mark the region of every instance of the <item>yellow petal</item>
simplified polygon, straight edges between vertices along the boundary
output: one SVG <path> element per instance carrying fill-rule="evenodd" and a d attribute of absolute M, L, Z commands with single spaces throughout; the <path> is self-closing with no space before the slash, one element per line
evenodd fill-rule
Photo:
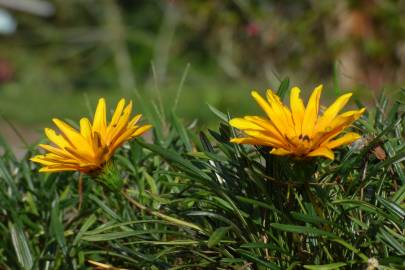
<path fill-rule="evenodd" d="M 119 136 L 125 132 L 128 125 L 128 121 L 130 116 L 132 112 L 132 102 L 130 101 L 126 108 L 123 110 L 123 114 L 122 115 L 118 120 L 118 121 L 115 125 L 105 137 L 105 141 L 107 145 L 111 145 Z"/>
<path fill-rule="evenodd" d="M 251 138 L 247 137 L 249 138 L 231 138 L 230 141 L 231 143 L 242 144 L 258 145 L 269 146 L 273 146 L 268 143 L 262 140 L 260 140 L 256 138 Z"/>
<path fill-rule="evenodd" d="M 343 145 L 346 145 L 351 143 L 355 141 L 361 137 L 362 136 L 356 133 L 350 132 L 337 139 L 332 141 L 329 141 L 323 145 L 331 149 L 339 147 Z"/>
<path fill-rule="evenodd" d="M 294 122 L 294 126 L 296 133 L 297 137 L 301 134 L 302 130 L 302 123 L 305 111 L 305 109 L 304 104 L 302 100 L 299 96 L 301 91 L 298 87 L 293 87 L 291 91 L 290 100 L 290 104 L 292 115 L 293 120 Z"/>
<path fill-rule="evenodd" d="M 270 154 L 282 156 L 293 154 L 291 152 L 285 149 L 281 148 L 273 148 L 270 152 Z"/>
<path fill-rule="evenodd" d="M 352 93 L 348 93 L 339 97 L 332 105 L 327 108 L 323 115 L 318 121 L 316 128 L 319 131 L 323 130 L 337 115 L 340 111 L 347 103 L 352 95 Z"/>
<path fill-rule="evenodd" d="M 66 123 L 58 119 L 54 118 L 53 121 L 62 133 L 62 134 L 67 142 L 74 147 L 81 148 L 85 147 L 88 148 L 88 144 L 84 137 L 72 127 Z"/>
<path fill-rule="evenodd" d="M 45 165 L 58 164 L 58 163 L 52 161 L 46 160 L 44 155 L 38 155 L 29 159 L 31 160 L 31 161 L 42 164 L 43 165 Z"/>
<path fill-rule="evenodd" d="M 92 127 L 90 122 L 88 118 L 81 118 L 80 123 L 80 132 L 83 137 L 90 143 L 92 139 Z"/>
<path fill-rule="evenodd" d="M 275 147 L 284 147 L 285 145 L 284 143 L 280 141 L 273 137 L 269 136 L 268 135 L 268 134 L 264 132 L 251 130 L 245 130 L 244 133 L 251 137 L 256 138 L 265 142 L 270 145 L 271 145 Z"/>
<path fill-rule="evenodd" d="M 281 135 L 287 134 L 287 127 L 285 122 L 277 115 L 273 109 L 266 101 L 266 100 L 261 97 L 256 91 L 252 91 L 252 96 L 258 104 L 265 112 L 278 131 Z"/>
<path fill-rule="evenodd" d="M 106 103 L 104 98 L 100 98 L 97 106 L 93 121 L 93 131 L 96 131 L 100 133 L 100 134 L 104 134 L 106 131 L 106 125 L 107 127 L 106 121 L 107 123 L 106 116 Z"/>
<path fill-rule="evenodd" d="M 334 152 L 329 149 L 325 147 L 320 147 L 307 154 L 308 157 L 311 157 L 322 156 L 332 160 L 334 159 Z"/>
<path fill-rule="evenodd" d="M 122 114 L 123 108 L 124 110 L 125 103 L 125 99 L 122 98 L 118 103 L 114 112 L 113 116 L 109 125 L 109 127 L 115 125 L 118 121 Z"/>
<path fill-rule="evenodd" d="M 69 144 L 63 137 L 64 136 L 59 135 L 53 130 L 49 128 L 45 128 L 45 133 L 49 140 L 56 145 L 61 148 L 63 148 L 70 145 Z"/>
<path fill-rule="evenodd" d="M 252 130 L 265 131 L 266 129 L 248 120 L 241 118 L 234 118 L 229 121 L 229 123 L 230 125 L 241 130 Z"/>
<path fill-rule="evenodd" d="M 139 114 L 135 115 L 130 121 L 129 120 L 128 127 L 132 127 L 137 124 L 137 122 L 141 119 L 142 115 L 143 114 Z"/>
<path fill-rule="evenodd" d="M 130 129 L 125 129 L 125 131 L 119 136 L 114 139 L 111 143 L 109 147 L 109 150 L 108 157 L 111 157 L 114 153 L 116 149 L 122 145 L 122 144 L 130 139 L 132 134 L 136 131 L 136 128 L 128 128 Z"/>
<path fill-rule="evenodd" d="M 285 133 L 288 137 L 292 137 L 295 136 L 295 132 L 293 122 L 292 116 L 290 110 L 286 107 L 284 106 L 279 97 L 275 94 L 273 92 L 270 88 L 266 93 L 267 98 L 270 105 L 277 117 L 277 118 L 281 119 L 282 122 L 285 126 Z"/>
<path fill-rule="evenodd" d="M 38 155 L 30 159 L 33 161 L 44 165 L 50 166 L 48 165 L 56 165 L 65 164 L 71 165 L 75 165 L 79 164 L 75 161 L 77 160 L 66 159 L 60 156 L 56 155 L 52 153 L 47 153 L 49 154 L 42 155 Z"/>
<path fill-rule="evenodd" d="M 143 134 L 152 128 L 152 125 L 143 125 L 145 126 L 138 127 L 134 127 L 126 129 L 127 130 L 123 133 L 113 141 L 112 140 L 110 148 L 112 149 L 112 152 L 114 152 L 116 148 L 117 148 L 123 144 L 125 142 L 131 139 L 139 136 Z"/>
<path fill-rule="evenodd" d="M 364 108 L 356 111 L 349 111 L 342 114 L 338 116 L 327 126 L 323 132 L 319 132 L 317 135 L 316 142 L 317 145 L 320 145 L 327 141 L 328 141 L 339 135 L 339 134 L 356 120 L 364 113 L 365 109 Z"/>
<path fill-rule="evenodd" d="M 64 150 L 71 154 L 79 163 L 97 162 L 97 159 L 96 159 L 94 154 L 92 150 L 91 154 L 83 151 L 80 149 L 78 149 L 70 147 L 65 147 Z"/>
<path fill-rule="evenodd" d="M 302 128 L 302 136 L 306 135 L 310 137 L 312 137 L 312 136 L 317 119 L 319 108 L 319 103 L 320 97 L 322 90 L 323 85 L 319 85 L 321 86 L 316 87 L 311 95 L 304 113 Z"/>
<path fill-rule="evenodd" d="M 76 171 L 79 169 L 76 167 L 63 166 L 59 166 L 57 167 L 44 167 L 40 169 L 39 168 L 39 172 L 55 172 L 72 171 Z"/>
<path fill-rule="evenodd" d="M 287 143 L 285 139 L 269 120 L 258 116 L 246 116 L 243 118 L 251 122 L 252 122 L 257 125 L 262 127 L 265 131 L 264 131 L 269 137 L 273 137 L 281 142 L 286 143 Z"/>
<path fill-rule="evenodd" d="M 53 153 L 62 157 L 66 159 L 73 159 L 73 156 L 71 155 L 63 149 L 57 148 L 53 146 L 44 144 L 39 144 L 39 148 L 40 147 L 47 151 L 51 153 Z"/>
<path fill-rule="evenodd" d="M 136 128 L 136 130 L 132 133 L 131 138 L 134 138 L 140 136 L 149 130 L 154 126 L 151 125 L 146 125 Z"/>

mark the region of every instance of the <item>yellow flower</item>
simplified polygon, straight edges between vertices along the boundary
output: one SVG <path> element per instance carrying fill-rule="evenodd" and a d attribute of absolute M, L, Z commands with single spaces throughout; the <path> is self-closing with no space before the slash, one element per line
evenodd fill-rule
<path fill-rule="evenodd" d="M 325 110 L 322 116 L 318 116 L 320 95 L 322 91 L 322 84 L 314 89 L 306 107 L 300 97 L 300 90 L 297 86 L 292 88 L 290 98 L 290 104 L 291 110 L 282 104 L 279 97 L 270 90 L 267 91 L 267 101 L 259 95 L 256 91 L 252 91 L 252 95 L 261 108 L 265 111 L 267 118 L 263 118 L 258 116 L 247 116 L 230 120 L 231 125 L 243 131 L 247 136 L 244 138 L 233 138 L 230 142 L 241 144 L 248 144 L 268 146 L 273 148 L 270 153 L 276 155 L 291 155 L 300 158 L 322 156 L 330 159 L 334 159 L 334 154 L 331 149 L 348 144 L 360 138 L 360 135 L 352 132 L 347 133 L 339 138 L 335 139 L 338 135 L 356 120 L 364 113 L 365 109 L 350 111 L 340 114 L 340 110 L 344 107 L 352 95 L 351 93 L 340 96 L 332 105 Z"/>
<path fill-rule="evenodd" d="M 125 107 L 126 99 L 120 99 L 110 122 L 107 126 L 106 107 L 106 103 L 104 98 L 100 98 L 98 102 L 93 122 L 92 124 L 87 117 L 80 120 L 80 131 L 78 131 L 66 123 L 58 119 L 53 119 L 54 124 L 59 128 L 60 134 L 49 128 L 45 128 L 45 133 L 48 138 L 54 145 L 39 144 L 39 146 L 49 152 L 44 155 L 38 155 L 30 159 L 33 161 L 42 164 L 44 167 L 40 169 L 40 172 L 72 171 L 78 171 L 86 173 L 90 173 L 101 169 L 104 165 L 112 156 L 117 148 L 127 141 L 144 133 L 152 127 L 151 125 L 138 126 L 137 124 L 141 117 L 140 113 L 132 118 L 130 118 L 132 111 L 132 101 Z"/>

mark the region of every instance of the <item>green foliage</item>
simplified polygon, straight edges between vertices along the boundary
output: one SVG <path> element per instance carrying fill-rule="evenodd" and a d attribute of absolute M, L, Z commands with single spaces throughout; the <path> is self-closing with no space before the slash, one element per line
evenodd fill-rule
<path fill-rule="evenodd" d="M 131 269 L 364 269 L 373 258 L 377 260 L 381 269 L 404 269 L 405 243 L 405 219 L 404 122 L 403 104 L 396 102 L 391 105 L 383 95 L 375 111 L 371 111 L 352 128 L 364 134 L 362 139 L 349 147 L 338 150 L 334 162 L 322 159 L 303 162 L 270 155 L 267 148 L 230 144 L 229 139 L 238 133 L 226 123 L 229 116 L 212 107 L 213 113 L 219 117 L 219 130 L 198 131 L 194 125 L 185 126 L 173 111 L 166 120 L 152 105 L 145 114 L 154 126 L 152 141 L 139 139 L 126 145 L 115 155 L 113 177 L 121 176 L 122 190 L 112 191 L 89 177 L 83 177 L 83 197 L 80 210 L 79 175 L 70 173 L 56 174 L 39 174 L 35 165 L 28 161 L 31 153 L 18 162 L 5 142 L 0 142 L 4 152 L 0 160 L 0 231 L 3 238 L 0 242 L 0 269 L 90 269 L 87 259 Z M 288 81 L 283 81 L 278 93 L 286 93 Z"/>

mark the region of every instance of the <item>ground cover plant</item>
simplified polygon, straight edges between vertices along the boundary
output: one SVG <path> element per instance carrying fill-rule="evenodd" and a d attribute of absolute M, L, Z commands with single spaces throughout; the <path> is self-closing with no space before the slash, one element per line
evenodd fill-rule
<path fill-rule="evenodd" d="M 77 172 L 39 173 L 41 166 L 29 160 L 39 152 L 35 146 L 29 146 L 30 150 L 22 160 L 16 159 L 6 142 L 1 141 L 2 153 L 0 160 L 0 230 L 3 238 L 0 242 L 0 268 L 7 269 L 305 269 L 405 269 L 405 212 L 404 208 L 405 180 L 404 102 L 399 99 L 391 102 L 382 94 L 374 109 L 369 107 L 349 128 L 362 137 L 349 137 L 356 140 L 347 146 L 332 150 L 334 157 L 307 157 L 296 149 L 292 152 L 300 158 L 289 155 L 272 155 L 270 145 L 241 145 L 230 140 L 250 133 L 248 128 L 243 134 L 230 120 L 241 115 L 229 115 L 210 106 L 212 112 L 218 119 L 218 129 L 200 130 L 194 121 L 186 126 L 176 114 L 177 101 L 169 111 L 160 111 L 157 106 L 149 106 L 139 95 L 133 104 L 143 106 L 145 122 L 153 126 L 150 137 L 133 139 L 117 150 L 113 158 L 96 174 L 81 174 Z M 275 93 L 283 100 L 290 96 L 289 80 L 283 80 Z M 358 101 L 359 110 L 365 106 Z M 68 122 L 74 127 L 79 128 L 74 122 Z"/>

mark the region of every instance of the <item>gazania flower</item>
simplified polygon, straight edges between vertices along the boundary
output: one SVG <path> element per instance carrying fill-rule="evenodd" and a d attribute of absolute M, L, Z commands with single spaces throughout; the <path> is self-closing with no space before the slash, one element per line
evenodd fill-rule
<path fill-rule="evenodd" d="M 130 119 L 132 111 L 132 101 L 125 107 L 125 98 L 119 101 L 109 124 L 107 124 L 106 105 L 104 98 L 100 98 L 98 103 L 93 122 L 92 124 L 87 117 L 80 120 L 80 130 L 75 129 L 66 123 L 58 119 L 53 119 L 54 124 L 59 128 L 60 134 L 49 128 L 44 129 L 46 135 L 53 145 L 40 144 L 39 146 L 50 153 L 31 158 L 32 161 L 42 164 L 44 167 L 40 169 L 40 172 L 72 171 L 78 171 L 88 173 L 100 170 L 112 156 L 117 148 L 127 141 L 144 133 L 153 126 L 147 125 L 141 126 L 137 124 L 141 117 L 139 114 Z"/>
<path fill-rule="evenodd" d="M 360 138 L 359 134 L 349 132 L 339 138 L 335 138 L 362 115 L 365 109 L 355 110 L 339 114 L 340 110 L 344 107 L 352 95 L 351 93 L 346 94 L 341 96 L 329 107 L 324 112 L 322 116 L 318 116 L 319 106 L 319 102 L 322 89 L 322 84 L 314 89 L 306 107 L 300 97 L 300 89 L 296 87 L 291 89 L 290 104 L 291 110 L 282 104 L 279 97 L 270 90 L 267 91 L 267 101 L 263 98 L 255 91 L 251 92 L 253 97 L 266 114 L 266 118 L 255 116 L 247 116 L 230 120 L 231 125 L 243 131 L 247 136 L 243 138 L 233 138 L 230 142 L 241 144 L 247 144 L 268 146 L 273 148 L 270 153 L 276 155 L 291 155 L 300 158 L 322 156 L 330 159 L 334 159 L 334 154 L 332 149 L 348 144 Z"/>

